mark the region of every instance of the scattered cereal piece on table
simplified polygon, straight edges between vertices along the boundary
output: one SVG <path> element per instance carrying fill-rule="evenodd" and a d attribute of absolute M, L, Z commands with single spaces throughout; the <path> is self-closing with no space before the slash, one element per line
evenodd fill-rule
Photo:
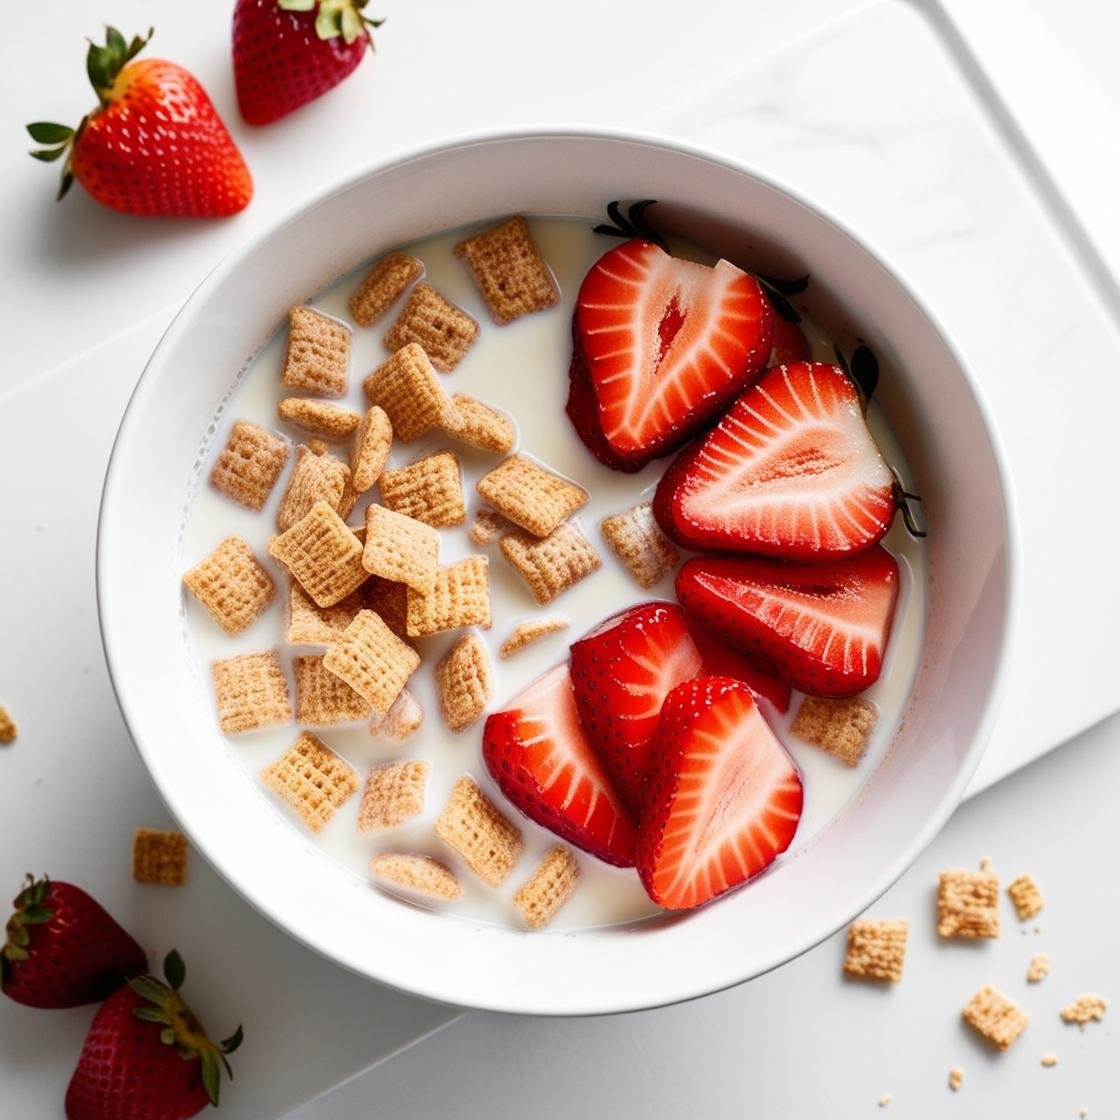
<path fill-rule="evenodd" d="M 7 710 L 0 704 L 0 744 L 10 744 L 16 740 L 18 733 L 18 727 Z"/>
<path fill-rule="evenodd" d="M 451 407 L 444 421 L 444 430 L 459 441 L 478 450 L 499 454 L 507 454 L 513 449 L 516 433 L 513 423 L 506 415 L 474 398 L 463 394 L 454 394 L 451 399 Z"/>
<path fill-rule="evenodd" d="M 408 760 L 375 765 L 370 768 L 359 811 L 358 832 L 365 833 L 395 827 L 422 812 L 430 769 L 428 762 L 421 760 Z"/>
<path fill-rule="evenodd" d="M 563 521 L 587 502 L 588 495 L 585 490 L 520 454 L 510 456 L 479 479 L 476 485 L 477 492 L 486 502 L 516 525 L 539 538 L 547 537 Z"/>
<path fill-rule="evenodd" d="M 992 863 L 990 857 L 984 856 L 979 862 L 979 870 L 983 872 L 991 871 Z"/>
<path fill-rule="evenodd" d="M 286 440 L 278 434 L 246 421 L 238 421 L 233 424 L 225 446 L 219 455 L 210 474 L 211 485 L 235 502 L 253 511 L 259 511 L 265 504 L 288 458 L 289 446 Z"/>
<path fill-rule="evenodd" d="M 259 564 L 246 541 L 239 536 L 231 535 L 223 540 L 212 553 L 185 573 L 182 581 L 225 633 L 234 635 L 241 633 L 269 606 L 275 594 L 275 584 L 268 572 Z"/>
<path fill-rule="evenodd" d="M 520 530 L 502 537 L 500 547 L 505 558 L 527 584 L 537 605 L 546 605 L 575 584 L 601 567 L 600 557 L 578 526 L 571 522 L 564 522 L 545 539 L 538 539 Z"/>
<path fill-rule="evenodd" d="M 407 589 L 404 584 L 374 576 L 370 580 L 365 589 L 366 600 L 365 605 L 379 615 L 389 628 L 399 637 L 403 638 L 407 637 Z"/>
<path fill-rule="evenodd" d="M 1058 1056 L 1052 1052 L 1047 1052 L 1042 1055 L 1040 1059 L 1040 1064 L 1044 1067 L 1051 1068 L 1055 1066 L 1060 1062 Z"/>
<path fill-rule="evenodd" d="M 285 639 L 288 644 L 297 645 L 303 644 L 322 645 L 328 644 L 344 631 L 354 617 L 366 604 L 362 587 L 336 604 L 326 608 L 319 608 L 294 578 L 290 578 L 290 586 Z"/>
<path fill-rule="evenodd" d="M 387 413 L 378 405 L 372 405 L 362 419 L 358 428 L 351 460 L 351 475 L 354 488 L 357 492 L 364 492 L 373 486 L 381 475 L 388 457 L 392 442 L 393 430 Z"/>
<path fill-rule="evenodd" d="M 469 540 L 478 547 L 483 547 L 489 544 L 498 537 L 514 528 L 511 522 L 497 512 L 485 509 L 480 509 L 476 513 L 473 521 L 468 531 Z"/>
<path fill-rule="evenodd" d="M 1064 1022 L 1078 1025 L 1082 1027 L 1092 1021 L 1102 1020 L 1108 1007 L 1108 1002 L 1104 997 L 1094 994 L 1085 994 L 1061 1009 L 1060 1016 Z"/>
<path fill-rule="evenodd" d="M 499 652 L 503 659 L 510 657 L 538 640 L 567 628 L 569 624 L 567 618 L 556 617 L 528 619 L 518 624 L 510 635 L 502 644 Z"/>
<path fill-rule="evenodd" d="M 516 216 L 495 227 L 488 229 L 457 244 L 454 251 L 467 266 L 494 321 L 500 325 L 505 325 L 522 316 L 554 306 L 560 299 L 559 289 L 532 236 L 528 224 L 522 216 Z"/>
<path fill-rule="evenodd" d="M 508 820 L 468 775 L 457 780 L 447 803 L 435 825 L 436 834 L 445 843 L 460 854 L 471 870 L 490 886 L 498 886 L 508 877 L 521 854 L 523 844 L 520 830 Z"/>
<path fill-rule="evenodd" d="M 172 831 L 138 828 L 134 833 L 132 853 L 132 875 L 134 880 L 141 883 L 169 886 L 184 886 L 188 877 L 188 841 L 185 835 L 177 831 Z"/>
<path fill-rule="evenodd" d="M 343 600 L 365 582 L 369 574 L 362 565 L 363 545 L 334 509 L 326 501 L 318 501 L 306 515 L 269 544 L 269 553 L 285 566 L 318 607 L 330 607 Z"/>
<path fill-rule="evenodd" d="M 908 923 L 904 920 L 859 920 L 849 925 L 844 971 L 848 976 L 885 981 L 896 982 L 901 980 L 905 958 L 908 932 Z"/>
<path fill-rule="evenodd" d="M 349 308 L 354 321 L 361 326 L 369 326 L 382 316 L 410 285 L 423 274 L 423 264 L 415 258 L 400 252 L 392 252 L 377 260 L 349 299 Z"/>
<path fill-rule="evenodd" d="M 341 508 L 350 480 L 351 470 L 343 461 L 328 453 L 318 454 L 310 447 L 301 445 L 296 450 L 296 462 L 277 512 L 277 526 L 282 533 L 308 514 L 317 501 L 323 501 L 342 517 L 348 512 Z"/>
<path fill-rule="evenodd" d="M 344 324 L 311 308 L 300 305 L 289 311 L 289 332 L 281 383 L 287 388 L 312 392 L 328 397 L 340 397 L 347 391 L 351 335 L 350 329 Z"/>
<path fill-rule="evenodd" d="M 313 655 L 293 658 L 296 698 L 296 723 L 326 726 L 353 722 L 370 716 L 370 705 L 350 685 L 324 667 L 324 655 Z"/>
<path fill-rule="evenodd" d="M 1034 917 L 1043 909 L 1044 902 L 1043 897 L 1035 881 L 1028 875 L 1024 874 L 1015 879 L 1008 885 L 1007 892 L 1013 903 L 1020 921 L 1024 921 Z"/>
<path fill-rule="evenodd" d="M 295 810 L 312 832 L 318 833 L 343 803 L 356 792 L 359 783 L 356 771 L 311 732 L 303 732 L 288 752 L 261 772 L 263 783 Z"/>
<path fill-rule="evenodd" d="M 466 634 L 459 638 L 436 666 L 435 675 L 440 706 L 445 722 L 452 731 L 461 731 L 481 716 L 493 691 L 493 678 L 489 656 L 481 640 L 475 634 Z"/>
<path fill-rule="evenodd" d="M 442 427 L 451 405 L 426 353 L 420 345 L 412 343 L 398 350 L 385 362 L 368 375 L 363 384 L 367 402 L 383 409 L 390 421 L 394 437 L 406 443 L 438 427 Z"/>
<path fill-rule="evenodd" d="M 370 609 L 361 610 L 344 632 L 327 649 L 323 663 L 324 667 L 347 683 L 368 702 L 374 713 L 387 713 L 420 663 L 420 657 L 412 647 L 394 634 L 380 617 Z"/>
<path fill-rule="evenodd" d="M 423 723 L 423 711 L 419 703 L 406 687 L 404 688 L 385 714 L 375 713 L 371 716 L 369 728 L 371 737 L 378 741 L 390 743 L 398 743 L 406 741 Z"/>
<path fill-rule="evenodd" d="M 1031 959 L 1029 963 L 1026 978 L 1030 983 L 1037 983 L 1044 979 L 1048 974 L 1051 966 L 1051 959 L 1049 955 L 1045 954 L 1035 954 Z"/>
<path fill-rule="evenodd" d="M 333 441 L 341 441 L 349 438 L 357 429 L 362 418 L 359 413 L 347 407 L 307 398 L 287 397 L 278 402 L 278 417 L 314 436 Z"/>
<path fill-rule="evenodd" d="M 528 927 L 533 929 L 544 928 L 568 900 L 578 884 L 580 873 L 579 864 L 570 850 L 558 844 L 550 850 L 531 877 L 514 895 L 514 902 Z"/>
<path fill-rule="evenodd" d="M 822 749 L 850 767 L 856 766 L 866 750 L 870 737 L 878 718 L 878 712 L 875 704 L 858 697 L 828 698 L 808 697 L 804 699 L 790 728 L 790 733 L 797 738 Z"/>
<path fill-rule="evenodd" d="M 948 1079 L 949 1088 L 954 1092 L 959 1091 L 963 1083 L 965 1072 L 963 1068 L 959 1067 L 952 1067 L 949 1072 Z"/>
<path fill-rule="evenodd" d="M 891 1104 L 893 1097 L 891 1093 L 883 1093 L 878 1101 L 878 1107 L 885 1108 Z"/>
<path fill-rule="evenodd" d="M 372 502 L 366 509 L 366 531 L 362 563 L 367 572 L 382 579 L 403 584 L 419 593 L 430 594 L 436 584 L 439 568 L 440 537 L 436 529 L 418 520 Z"/>
<path fill-rule="evenodd" d="M 992 986 L 986 985 L 976 992 L 962 1011 L 963 1018 L 974 1030 L 999 1050 L 1007 1050 L 1018 1038 L 1029 1025 L 1029 1018 L 1021 1009 Z"/>
<path fill-rule="evenodd" d="M 380 478 L 380 494 L 383 505 L 394 511 L 436 528 L 458 526 L 465 522 L 466 516 L 459 459 L 452 451 L 439 451 L 425 456 L 402 468 L 385 471 Z"/>
<path fill-rule="evenodd" d="M 282 725 L 292 721 L 293 713 L 287 681 L 281 669 L 278 650 L 246 654 L 212 662 L 212 675 L 216 696 L 220 728 L 224 732 L 233 734 L 270 726 Z"/>
<path fill-rule="evenodd" d="M 939 875 L 938 904 L 938 932 L 941 937 L 969 939 L 998 937 L 1000 932 L 998 908 L 999 879 L 994 873 L 973 873 L 961 870 L 945 870 Z"/>
<path fill-rule="evenodd" d="M 385 336 L 384 343 L 387 349 L 396 350 L 412 343 L 419 344 L 425 351 L 434 367 L 444 373 L 450 372 L 462 359 L 478 335 L 478 324 L 460 308 L 448 301 L 430 284 L 421 282 L 413 288 L 396 321 Z"/>
<path fill-rule="evenodd" d="M 454 901 L 461 897 L 462 889 L 453 871 L 443 863 L 429 856 L 405 853 L 381 853 L 373 858 L 371 865 L 371 874 L 383 883 L 399 887 L 426 898 Z"/>
<path fill-rule="evenodd" d="M 474 555 L 439 569 L 433 589 L 427 594 L 421 594 L 410 586 L 407 591 L 407 634 L 411 637 L 421 637 L 440 632 L 474 626 L 488 629 L 491 624 L 490 596 L 487 557 Z"/>

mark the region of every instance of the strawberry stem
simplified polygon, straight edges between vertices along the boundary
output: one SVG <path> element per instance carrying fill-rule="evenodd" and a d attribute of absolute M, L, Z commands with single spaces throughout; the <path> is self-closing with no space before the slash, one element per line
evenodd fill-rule
<path fill-rule="evenodd" d="M 330 40 L 341 36 L 348 46 L 364 35 L 367 39 L 370 49 L 374 50 L 374 42 L 370 31 L 383 25 L 385 20 L 365 16 L 362 12 L 369 0 L 277 0 L 278 7 L 284 10 L 296 12 L 309 12 L 317 9 L 315 20 L 315 31 L 320 40 Z"/>
<path fill-rule="evenodd" d="M 904 524 L 911 536 L 917 539 L 924 539 L 928 534 L 919 527 L 909 504 L 912 501 L 922 501 L 921 497 L 904 489 L 896 471 L 891 466 L 890 469 L 894 479 L 892 490 L 895 507 L 902 513 Z"/>
<path fill-rule="evenodd" d="M 631 204 L 624 216 L 618 199 L 607 204 L 607 211 L 612 224 L 602 223 L 593 227 L 593 232 L 625 239 L 639 239 L 655 244 L 668 254 L 669 249 L 665 239 L 653 228 L 645 217 L 646 210 L 657 202 L 652 198 Z"/>

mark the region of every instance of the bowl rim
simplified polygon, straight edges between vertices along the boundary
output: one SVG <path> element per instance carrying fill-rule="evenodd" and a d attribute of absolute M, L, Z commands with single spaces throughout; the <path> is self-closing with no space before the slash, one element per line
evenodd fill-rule
<path fill-rule="evenodd" d="M 1009 673 L 1009 653 L 1019 614 L 1020 582 L 1020 538 L 1019 513 L 1003 438 L 984 390 L 952 333 L 904 270 L 840 216 L 795 185 L 743 159 L 650 130 L 559 124 L 471 130 L 400 149 L 311 193 L 222 256 L 188 296 L 161 335 L 130 394 L 109 454 L 98 512 L 95 557 L 95 587 L 98 623 L 111 687 L 133 745 L 173 819 L 189 833 L 173 791 L 160 781 L 133 729 L 136 722 L 126 689 L 114 669 L 118 648 L 110 619 L 112 594 L 108 586 L 105 527 L 121 462 L 121 452 L 138 418 L 133 406 L 181 320 L 215 287 L 240 267 L 256 250 L 309 211 L 384 171 L 448 152 L 491 144 L 556 139 L 612 141 L 668 151 L 737 172 L 785 195 L 832 226 L 885 271 L 931 327 L 958 370 L 980 418 L 993 457 L 1005 525 L 1002 554 L 1004 591 L 999 629 L 994 636 L 993 680 L 972 740 L 936 810 L 884 870 L 853 899 L 853 915 L 864 912 L 903 875 L 953 814 L 983 755 L 1001 705 Z M 362 968 L 292 930 L 281 915 L 247 883 L 229 872 L 199 844 L 195 849 L 238 895 L 289 937 L 358 976 L 429 1001 L 448 1005 L 447 996 L 421 985 L 404 987 L 373 969 Z M 533 1014 L 560 1016 L 597 1016 L 670 1006 L 727 990 L 778 968 L 832 937 L 846 923 L 846 919 L 806 938 L 774 958 L 719 986 L 668 999 L 558 1010 L 534 1009 Z M 497 999 L 470 1006 L 500 1013 L 525 1014 L 526 1008 L 511 1001 Z"/>

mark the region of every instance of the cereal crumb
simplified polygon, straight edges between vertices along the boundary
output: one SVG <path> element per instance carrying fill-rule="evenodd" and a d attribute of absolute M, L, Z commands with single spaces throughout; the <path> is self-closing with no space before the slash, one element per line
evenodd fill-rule
<path fill-rule="evenodd" d="M 18 734 L 18 727 L 6 709 L 0 704 L 0 743 L 7 745 L 15 741 Z"/>
<path fill-rule="evenodd" d="M 889 1106 L 893 1099 L 892 1093 L 883 1093 L 878 1101 L 878 1107 L 884 1108 Z"/>
<path fill-rule="evenodd" d="M 963 1068 L 959 1067 L 952 1067 L 949 1072 L 948 1080 L 949 1088 L 954 1092 L 960 1091 L 963 1081 L 965 1072 Z"/>
<path fill-rule="evenodd" d="M 1075 1023 L 1082 1027 L 1091 1021 L 1098 1021 L 1102 1019 L 1108 1007 L 1108 1002 L 1104 997 L 1093 994 L 1084 994 L 1061 1010 L 1060 1015 L 1062 1020 L 1067 1023 Z"/>
<path fill-rule="evenodd" d="M 1050 1068 L 1055 1066 L 1058 1064 L 1059 1060 L 1058 1056 L 1052 1052 L 1048 1052 L 1043 1054 L 1040 1060 L 1040 1064 L 1044 1067 Z"/>
<path fill-rule="evenodd" d="M 1027 982 L 1038 983 L 1048 975 L 1051 963 L 1051 958 L 1046 954 L 1037 954 L 1031 958 L 1026 975 Z"/>
<path fill-rule="evenodd" d="M 1044 903 L 1043 897 L 1037 885 L 1029 875 L 1025 874 L 1017 878 L 1008 885 L 1007 891 L 1016 909 L 1020 922 L 1036 916 L 1042 910 Z"/>
<path fill-rule="evenodd" d="M 979 865 L 979 870 L 982 872 L 991 872 L 992 864 L 991 858 L 986 856 L 981 858 Z"/>
<path fill-rule="evenodd" d="M 518 624 L 500 647 L 500 657 L 504 659 L 509 658 L 529 645 L 549 635 L 567 628 L 569 624 L 567 618 L 555 617 L 529 619 Z"/>

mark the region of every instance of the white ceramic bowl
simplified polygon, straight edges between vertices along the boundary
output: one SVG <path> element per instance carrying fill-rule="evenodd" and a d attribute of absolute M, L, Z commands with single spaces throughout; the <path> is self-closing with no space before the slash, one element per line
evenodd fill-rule
<path fill-rule="evenodd" d="M 137 747 L 170 809 L 198 849 L 243 896 L 291 935 L 357 973 L 432 999 L 465 1006 L 542 1014 L 602 1013 L 649 1007 L 710 993 L 763 973 L 813 946 L 863 910 L 901 873 L 951 814 L 983 750 L 996 706 L 1012 601 L 1012 522 L 1006 472 L 989 416 L 960 356 L 929 310 L 893 269 L 839 221 L 758 171 L 678 144 L 632 136 L 562 131 L 495 135 L 449 143 L 372 169 L 315 200 L 220 265 L 192 296 L 164 337 L 142 376 L 120 428 L 106 479 L 98 542 L 98 591 L 104 643 L 118 700 Z M 531 935 L 412 908 L 369 888 L 292 829 L 246 775 L 199 697 L 181 602 L 183 506 L 213 431 L 215 409 L 288 308 L 383 250 L 443 229 L 515 212 L 595 216 L 614 198 L 657 198 L 659 223 L 773 274 L 803 266 L 813 272 L 811 310 L 835 336 L 862 335 L 896 371 L 877 391 L 919 481 L 928 525 L 931 595 L 923 658 L 909 703 L 883 759 L 837 818 L 769 876 L 699 912 L 620 928 Z"/>

